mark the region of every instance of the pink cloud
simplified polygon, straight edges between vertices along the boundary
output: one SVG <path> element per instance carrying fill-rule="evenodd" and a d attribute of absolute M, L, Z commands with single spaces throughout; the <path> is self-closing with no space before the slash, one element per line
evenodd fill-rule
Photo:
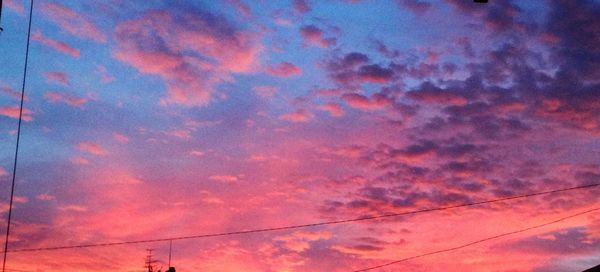
<path fill-rule="evenodd" d="M 115 133 L 117 132 L 113 133 L 113 138 L 117 141 L 121 143 L 125 143 L 129 141 L 129 137 L 126 136 L 126 135 L 119 133 Z"/>
<path fill-rule="evenodd" d="M 314 116 L 311 112 L 305 109 L 300 109 L 293 112 L 286 113 L 280 116 L 279 119 L 292 122 L 307 122 L 311 120 Z"/>
<path fill-rule="evenodd" d="M 96 68 L 96 72 L 101 76 L 101 80 L 105 83 L 107 83 L 111 82 L 115 80 L 115 77 L 110 74 L 109 73 L 107 69 L 104 65 L 98 65 Z"/>
<path fill-rule="evenodd" d="M 96 25 L 90 18 L 67 7 L 59 4 L 45 2 L 41 4 L 41 8 L 51 21 L 57 24 L 61 29 L 81 38 L 93 40 L 97 42 L 106 42 L 107 39 L 105 35 Z"/>
<path fill-rule="evenodd" d="M 64 72 L 60 72 L 55 71 L 51 72 L 46 72 L 45 74 L 46 78 L 50 81 L 53 81 L 65 86 L 69 86 L 69 82 L 67 74 Z"/>
<path fill-rule="evenodd" d="M 191 156 L 200 157 L 205 155 L 205 152 L 201 150 L 193 149 L 195 150 L 191 150 L 189 153 Z"/>
<path fill-rule="evenodd" d="M 15 90 L 10 87 L 6 86 L 2 86 L 1 88 L 0 86 L 0 92 L 4 93 L 9 96 L 16 99 L 20 99 L 21 97 L 21 92 Z M 28 99 L 27 95 L 26 97 L 25 95 L 24 100 L 27 101 Z"/>
<path fill-rule="evenodd" d="M 350 93 L 342 95 L 342 99 L 350 106 L 354 108 L 365 110 L 375 110 L 382 109 L 391 105 L 393 100 L 383 95 L 379 94 L 374 94 L 370 99 L 367 97 L 360 94 L 353 93 Z"/>
<path fill-rule="evenodd" d="M 272 65 L 266 68 L 266 72 L 271 75 L 281 77 L 288 77 L 300 75 L 302 74 L 302 72 L 300 68 L 293 64 L 288 62 L 281 62 L 281 63 L 274 65 Z"/>
<path fill-rule="evenodd" d="M 20 108 L 17 106 L 4 106 L 0 107 L 0 115 L 16 119 L 20 118 L 19 117 Z M 22 119 L 25 121 L 31 121 L 33 120 L 32 115 L 32 111 L 26 108 L 23 108 L 23 114 Z"/>
<path fill-rule="evenodd" d="M 233 182 L 241 180 L 239 176 L 231 175 L 213 175 L 208 177 L 210 178 L 208 179 L 221 182 Z"/>
<path fill-rule="evenodd" d="M 39 200 L 44 201 L 48 201 L 55 200 L 56 198 L 56 197 L 47 193 L 43 193 L 38 195 L 35 197 Z"/>
<path fill-rule="evenodd" d="M 8 8 L 20 15 L 24 15 L 24 11 L 25 13 L 23 2 L 19 0 L 5 0 L 4 3 L 6 6 Z"/>
<path fill-rule="evenodd" d="M 600 129 L 600 118 L 597 112 L 600 104 L 600 99 L 596 98 L 592 98 L 585 100 L 581 99 L 577 104 L 575 103 L 572 104 L 567 101 L 551 98 L 547 98 L 542 100 L 541 106 L 537 107 L 535 114 L 540 117 L 555 121 L 562 122 L 571 126 L 582 128 L 591 131 Z"/>
<path fill-rule="evenodd" d="M 230 80 L 231 73 L 247 73 L 252 71 L 257 61 L 257 55 L 262 49 L 256 38 L 256 34 L 244 31 L 240 31 L 223 18 L 203 11 L 159 10 L 153 10 L 147 12 L 139 18 L 126 21 L 121 23 L 116 27 L 115 36 L 117 47 L 112 53 L 115 58 L 134 67 L 141 73 L 159 76 L 165 80 L 168 94 L 161 102 L 165 104 L 179 104 L 191 106 L 200 106 L 209 104 L 215 85 L 225 80 Z M 191 52 L 184 55 L 180 52 Z"/>
<path fill-rule="evenodd" d="M 191 133 L 193 133 L 189 130 L 185 129 L 174 129 L 167 131 L 166 134 L 182 139 L 189 139 L 192 137 Z"/>
<path fill-rule="evenodd" d="M 8 173 L 6 169 L 0 166 L 0 177 L 3 177 L 8 176 Z"/>
<path fill-rule="evenodd" d="M 42 44 L 63 53 L 70 55 L 75 58 L 79 58 L 80 57 L 80 53 L 79 49 L 72 47 L 65 43 L 64 42 L 52 39 L 43 35 L 41 32 L 38 31 L 33 33 L 31 39 L 34 41 L 40 42 Z"/>
<path fill-rule="evenodd" d="M 104 156 L 108 154 L 108 152 L 100 145 L 96 143 L 92 142 L 82 142 L 76 145 L 76 147 L 80 150 L 94 155 L 100 156 Z"/>
<path fill-rule="evenodd" d="M 336 103 L 329 103 L 322 105 L 318 106 L 318 109 L 329 112 L 330 115 L 334 117 L 340 117 L 345 115 L 345 112 L 341 106 L 342 105 L 340 105 Z"/>
<path fill-rule="evenodd" d="M 14 202 L 17 203 L 25 203 L 29 202 L 29 199 L 27 197 L 23 196 L 15 196 L 14 198 Z"/>
<path fill-rule="evenodd" d="M 79 107 L 80 107 L 86 104 L 89 100 L 88 98 L 69 95 L 58 92 L 52 91 L 47 91 L 44 95 L 44 96 L 49 102 L 56 103 L 64 103 L 68 105 Z"/>
<path fill-rule="evenodd" d="M 300 28 L 300 32 L 303 39 L 309 44 L 323 48 L 327 48 L 336 44 L 337 41 L 336 38 L 325 38 L 322 30 L 313 25 L 307 25 L 309 26 L 304 26 Z"/>

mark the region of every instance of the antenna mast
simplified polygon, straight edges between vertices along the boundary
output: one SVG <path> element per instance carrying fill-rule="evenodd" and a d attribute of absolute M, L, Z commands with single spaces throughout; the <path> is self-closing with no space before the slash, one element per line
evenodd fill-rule
<path fill-rule="evenodd" d="M 153 249 L 147 249 L 147 254 L 144 268 L 147 268 L 147 272 L 154 272 L 154 265 L 152 265 L 158 261 L 154 260 L 153 261 L 152 254 Z M 159 272 L 161 270 L 157 271 Z"/>

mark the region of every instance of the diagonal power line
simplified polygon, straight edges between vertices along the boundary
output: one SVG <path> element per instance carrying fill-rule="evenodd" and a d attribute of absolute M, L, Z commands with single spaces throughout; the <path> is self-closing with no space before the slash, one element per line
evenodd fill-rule
<path fill-rule="evenodd" d="M 448 252 L 457 250 L 461 249 L 485 242 L 503 237 L 520 233 L 535 229 L 554 224 L 576 217 L 586 214 L 594 212 L 600 210 L 600 208 L 596 208 L 588 210 L 564 217 L 552 221 L 537 225 L 531 226 L 526 228 L 504 233 L 474 241 L 461 245 L 449 248 L 416 255 L 402 259 L 371 267 L 365 268 L 359 270 L 355 270 L 352 272 L 360 272 L 373 270 L 385 267 L 390 266 L 403 262 L 427 256 Z"/>
<path fill-rule="evenodd" d="M 181 236 L 141 240 L 87 244 L 73 245 L 66 245 L 46 247 L 13 249 L 7 251 L 13 253 L 24 252 L 47 251 L 70 249 L 75 249 L 101 247 L 115 246 L 135 244 L 139 244 L 180 240 L 199 239 L 206 238 L 248 234 L 297 229 L 313 227 L 348 223 L 395 217 L 447 210 L 479 205 L 538 196 L 576 190 L 591 189 L 600 186 L 599 183 L 585 185 L 558 189 L 502 198 L 491 199 L 487 200 L 456 205 L 422 209 L 396 213 L 389 213 L 372 216 L 365 216 L 348 219 L 330 221 L 326 221 L 313 223 L 256 229 L 227 232 L 203 234 L 187 236 Z"/>
<path fill-rule="evenodd" d="M 32 19 L 33 7 L 33 0 L 31 0 L 29 11 L 29 16 L 27 38 L 25 57 L 25 61 L 23 70 L 22 85 L 20 100 L 18 123 L 15 151 L 11 187 L 9 205 L 7 220 L 7 225 L 5 239 L 4 249 L 3 253 L 2 272 L 6 271 L 7 256 L 10 232 L 15 187 L 16 176 L 21 130 L 22 123 L 26 81 L 28 64 L 30 43 L 31 33 Z"/>

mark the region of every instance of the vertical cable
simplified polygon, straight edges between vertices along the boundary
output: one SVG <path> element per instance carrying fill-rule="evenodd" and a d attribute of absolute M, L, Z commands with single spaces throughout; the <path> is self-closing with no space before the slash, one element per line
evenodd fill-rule
<path fill-rule="evenodd" d="M 172 240 L 170 240 L 169 243 L 169 249 L 168 264 L 169 269 L 171 266 L 171 260 L 172 244 Z"/>
<path fill-rule="evenodd" d="M 20 136 L 22 121 L 24 99 L 26 80 L 28 62 L 31 28 L 32 22 L 33 0 L 31 0 L 29 15 L 28 29 L 27 38 L 27 43 L 26 48 L 24 69 L 23 74 L 21 95 L 19 116 L 14 160 L 12 180 L 8 214 L 5 243 L 4 247 L 4 251 L 2 268 L 2 272 L 5 272 L 6 261 L 7 259 L 8 247 L 12 214 L 13 202 L 15 187 L 17 165 Z"/>

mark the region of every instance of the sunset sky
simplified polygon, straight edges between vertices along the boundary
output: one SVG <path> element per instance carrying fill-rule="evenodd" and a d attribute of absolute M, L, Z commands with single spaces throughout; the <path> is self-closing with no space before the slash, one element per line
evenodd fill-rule
<path fill-rule="evenodd" d="M 36 0 L 34 5 L 27 82 L 9 249 L 17 249 L 152 239 L 293 225 L 468 203 L 600 182 L 600 0 L 491 0 L 487 5 L 465 0 L 374 0 L 72 1 Z M 302 272 L 317 271 L 348 272 L 454 246 L 543 223 L 600 206 L 599 187 L 438 212 L 317 227 L 214 238 L 173 241 L 173 264 L 178 271 L 231 272 Z M 579 271 L 600 264 L 600 211 L 455 251 L 411 260 L 373 271 Z M 4 0 L 0 44 L 0 234 L 5 232 L 12 175 L 30 1 Z M 169 242 L 122 246 L 9 253 L 7 267 L 15 271 L 143 271 L 146 249 L 154 248 L 154 257 L 166 268 Z"/>

